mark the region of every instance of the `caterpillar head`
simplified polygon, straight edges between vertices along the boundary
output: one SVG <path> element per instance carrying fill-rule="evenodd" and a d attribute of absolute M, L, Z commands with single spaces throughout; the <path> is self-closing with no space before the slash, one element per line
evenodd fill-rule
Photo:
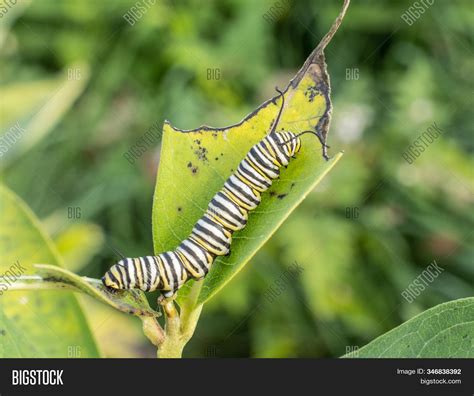
<path fill-rule="evenodd" d="M 105 286 L 114 289 L 128 289 L 137 288 L 146 291 L 151 291 L 156 289 L 160 282 L 160 276 L 155 263 L 150 255 L 146 257 L 134 258 L 126 258 L 120 261 L 109 269 L 103 277 L 102 281 Z"/>
<path fill-rule="evenodd" d="M 103 284 L 108 288 L 116 290 L 123 289 L 127 288 L 124 281 L 124 274 L 126 271 L 127 261 L 126 259 L 120 261 L 109 269 L 101 279 Z M 125 271 L 121 272 L 123 268 Z"/>
<path fill-rule="evenodd" d="M 139 286 L 143 283 L 138 281 L 137 272 L 137 265 L 139 269 L 141 275 L 143 270 L 141 264 L 141 260 L 136 258 L 126 258 L 121 260 L 110 268 L 106 273 L 102 279 L 103 284 L 107 287 L 114 289 L 121 289 L 142 288 Z"/>

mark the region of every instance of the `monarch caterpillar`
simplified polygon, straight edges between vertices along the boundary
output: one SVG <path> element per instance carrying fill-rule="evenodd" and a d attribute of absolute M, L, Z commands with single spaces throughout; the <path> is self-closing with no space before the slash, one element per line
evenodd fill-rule
<path fill-rule="evenodd" d="M 110 289 L 128 289 L 137 288 L 147 292 L 159 290 L 165 298 L 172 297 L 183 284 L 190 279 L 200 280 L 205 277 L 216 257 L 229 255 L 233 232 L 243 229 L 246 225 L 249 212 L 259 205 L 262 193 L 270 187 L 274 179 L 279 177 L 281 166 L 287 167 L 290 161 L 301 148 L 300 135 L 307 133 L 316 134 L 322 145 L 324 158 L 328 160 L 325 143 L 319 132 L 308 130 L 297 134 L 288 131 L 276 132 L 276 127 L 280 119 L 284 105 L 284 94 L 277 88 L 282 100 L 282 105 L 269 133 L 251 148 L 234 173 L 228 178 L 223 187 L 211 200 L 204 215 L 198 220 L 190 234 L 175 250 L 162 253 L 156 256 L 148 256 L 136 258 L 126 258 L 111 267 L 102 278 L 103 284 Z"/>

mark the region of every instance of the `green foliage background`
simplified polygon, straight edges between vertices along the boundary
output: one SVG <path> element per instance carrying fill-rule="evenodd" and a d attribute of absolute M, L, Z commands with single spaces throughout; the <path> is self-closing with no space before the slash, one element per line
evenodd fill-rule
<path fill-rule="evenodd" d="M 340 30 L 325 52 L 333 89 L 333 121 L 329 136 L 330 153 L 346 150 L 343 158 L 319 188 L 310 195 L 242 272 L 205 307 L 195 335 L 186 348 L 184 356 L 326 357 L 344 355 L 435 304 L 473 295 L 473 215 L 472 104 L 472 30 L 474 15 L 470 1 L 436 2 L 410 27 L 400 18 L 412 1 L 353 1 Z M 10 93 L 1 100 L 1 134 L 17 122 L 26 127 L 33 123 L 45 133 L 33 140 L 27 132 L 3 159 L 3 181 L 22 198 L 44 222 L 68 268 L 91 277 L 98 277 L 118 259 L 117 250 L 130 257 L 152 253 L 151 217 L 152 197 L 159 154 L 159 138 L 154 139 L 141 156 L 130 164 L 125 155 L 148 130 L 156 137 L 165 118 L 181 129 L 193 128 L 202 124 L 225 126 L 239 121 L 291 78 L 330 26 L 343 1 L 158 1 L 131 27 L 122 17 L 137 1 L 36 0 L 30 3 L 20 0 L 0 22 L 1 64 L 0 91 Z M 154 356 L 156 350 L 141 334 L 139 320 L 113 311 L 81 295 L 96 340 L 105 356 Z M 445 270 L 411 305 L 402 298 L 402 292 L 434 260 Z M 402 154 L 434 121 L 445 132 L 410 165 Z M 53 114 L 35 118 L 48 100 L 63 88 L 79 98 L 53 123 Z M 267 12 L 278 3 L 282 6 L 273 19 Z M 219 79 L 208 79 L 209 70 L 218 70 Z M 69 208 L 79 208 L 80 218 L 72 218 Z M 295 260 L 300 268 L 288 282 L 288 271 L 295 271 Z M 81 79 L 67 79 L 68 73 Z"/>

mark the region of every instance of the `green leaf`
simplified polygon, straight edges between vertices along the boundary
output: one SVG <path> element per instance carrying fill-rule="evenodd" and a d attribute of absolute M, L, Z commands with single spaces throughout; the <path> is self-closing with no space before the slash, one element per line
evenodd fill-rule
<path fill-rule="evenodd" d="M 6 7 L 6 0 L 0 0 L 0 7 L 2 10 L 2 14 L 0 24 L 0 50 L 4 51 L 4 47 L 6 47 L 7 40 L 11 34 L 11 30 L 12 26 L 17 19 L 22 15 L 31 2 L 31 0 L 26 0 L 18 2 L 11 2 L 15 7 L 8 7 L 8 12 L 5 12 L 4 8 Z"/>
<path fill-rule="evenodd" d="M 77 222 L 72 224 L 63 231 L 56 235 L 54 239 L 55 244 L 65 264 L 66 268 L 74 272 L 78 272 L 84 268 L 91 260 L 94 255 L 101 250 L 104 242 L 104 234 L 101 227 L 93 223 L 85 222 Z"/>
<path fill-rule="evenodd" d="M 239 123 L 225 128 L 215 128 L 204 126 L 194 130 L 185 131 L 174 127 L 166 121 L 164 125 L 161 154 L 153 205 L 153 229 L 154 247 L 156 254 L 173 249 L 188 236 L 197 220 L 203 215 L 212 196 L 221 189 L 225 181 L 237 167 L 251 147 L 267 134 L 282 104 L 278 95 L 263 104 Z M 303 135 L 302 140 L 302 149 L 286 170 L 282 170 L 280 180 L 276 181 L 268 191 L 262 195 L 262 204 L 250 214 L 246 228 L 234 234 L 230 256 L 217 258 L 208 275 L 202 282 L 197 304 L 207 301 L 235 276 L 305 197 L 315 187 L 340 159 L 341 153 L 326 162 L 321 155 L 322 146 L 313 135 Z M 323 50 L 339 26 L 349 2 L 345 2 L 344 8 L 329 32 L 308 58 L 302 68 L 284 90 L 285 106 L 277 130 L 287 130 L 297 132 L 315 128 L 318 122 L 325 139 L 328 131 L 331 111 L 329 77 L 327 73 Z M 178 301 L 182 304 L 193 282 L 189 283 L 179 291 Z"/>
<path fill-rule="evenodd" d="M 378 358 L 474 358 L 474 298 L 465 298 L 438 305 L 420 314 L 394 329 L 376 339 L 367 345 L 356 351 L 343 357 Z"/>
<path fill-rule="evenodd" d="M 82 357 L 98 357 L 99 353 L 92 335 L 81 308 L 74 295 L 58 291 L 43 291 L 7 292 L 2 287 L 0 299 L 0 342 L 3 346 L 0 357 L 68 357 L 71 350 L 80 350 Z M 37 219 L 25 204 L 5 187 L 0 186 L 0 216 L 2 223 L 0 234 L 0 274 L 3 275 L 11 269 L 16 275 L 34 272 L 32 265 L 36 262 L 47 262 L 60 266 L 60 261 L 49 238 L 42 233 Z M 4 277 L 3 281 L 14 283 L 12 278 Z"/>
<path fill-rule="evenodd" d="M 143 292 L 137 289 L 127 290 L 122 290 L 111 293 L 105 288 L 100 280 L 96 279 L 79 276 L 65 269 L 56 266 L 36 264 L 36 268 L 40 279 L 34 278 L 30 280 L 26 279 L 21 287 L 26 288 L 30 285 L 34 288 L 38 288 L 38 282 L 42 282 L 45 288 L 65 288 L 82 292 L 120 311 L 138 316 L 151 317 L 156 317 L 161 315 L 160 313 L 150 308 L 150 307 Z"/>
<path fill-rule="evenodd" d="M 0 357 L 5 358 L 20 358 L 24 357 L 35 358 L 46 357 L 41 355 L 36 346 L 32 343 L 27 334 L 17 327 L 14 321 L 3 315 L 3 311 L 0 310 L 0 321 L 1 325 L 0 334 L 1 339 L 0 348 Z"/>

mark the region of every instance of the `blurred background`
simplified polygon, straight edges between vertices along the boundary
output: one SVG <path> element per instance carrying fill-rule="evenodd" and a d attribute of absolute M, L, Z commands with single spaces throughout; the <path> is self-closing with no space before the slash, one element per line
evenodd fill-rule
<path fill-rule="evenodd" d="M 473 185 L 472 93 L 474 12 L 471 1 L 426 1 L 414 9 L 411 1 L 361 0 L 352 2 L 341 28 L 325 52 L 332 83 L 333 119 L 328 141 L 332 154 L 344 149 L 344 158 L 236 278 L 205 307 L 195 335 L 185 349 L 185 357 L 334 357 L 352 351 L 435 304 L 474 295 L 473 237 Z M 44 223 L 71 271 L 98 278 L 122 253 L 134 257 L 152 252 L 151 206 L 160 148 L 159 138 L 143 146 L 143 135 L 151 129 L 159 131 L 165 118 L 184 130 L 202 125 L 224 126 L 236 123 L 274 93 L 274 85 L 285 86 L 334 21 L 343 1 L 302 0 L 256 1 L 245 0 L 195 1 L 147 0 L 119 1 L 47 0 L 1 0 L 0 5 L 2 180 L 26 202 Z M 83 296 L 84 309 L 105 357 L 153 357 L 156 350 L 141 333 L 140 320 L 111 310 Z M 434 262 L 444 271 L 406 300 L 402 293 Z M 141 151 L 132 162 L 126 154 L 132 150 Z"/>

